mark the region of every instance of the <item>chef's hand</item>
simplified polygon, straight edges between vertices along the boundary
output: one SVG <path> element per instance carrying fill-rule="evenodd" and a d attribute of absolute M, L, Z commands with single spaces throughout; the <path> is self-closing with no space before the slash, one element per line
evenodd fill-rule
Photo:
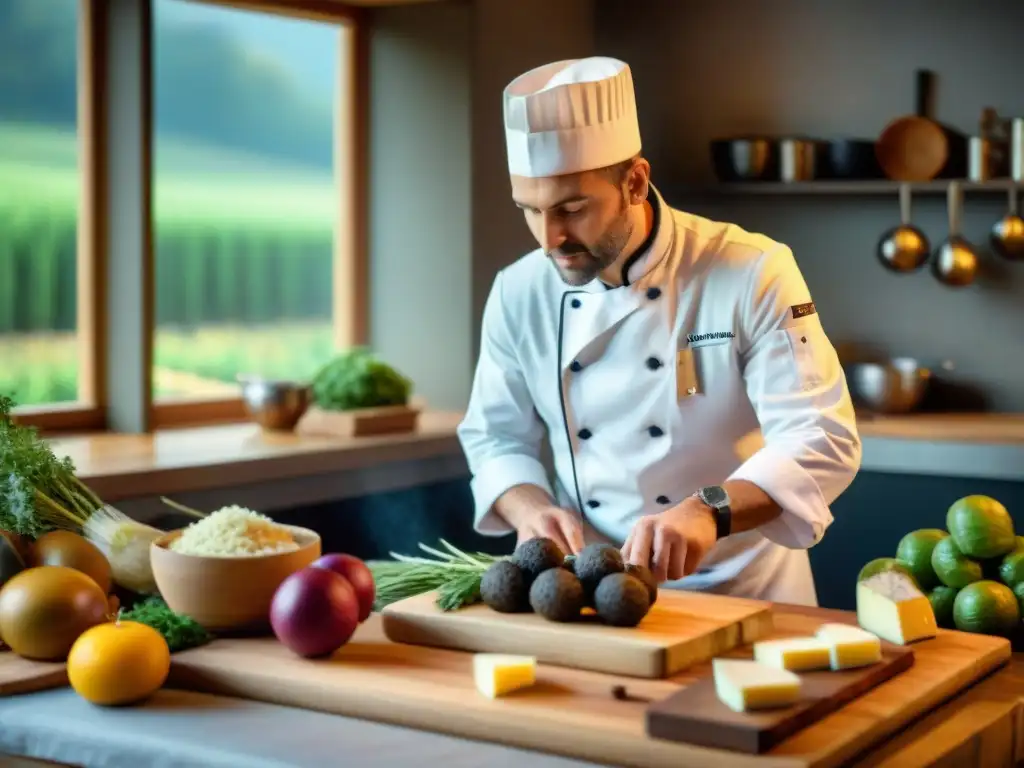
<path fill-rule="evenodd" d="M 521 520 L 517 520 L 517 545 L 532 538 L 542 537 L 552 539 L 566 554 L 577 554 L 583 547 L 583 533 L 581 521 L 575 513 L 557 506 L 550 506 L 545 508 L 531 510 L 529 515 L 524 515 Z"/>
<path fill-rule="evenodd" d="M 695 498 L 689 498 L 682 503 L 664 512 L 640 518 L 634 526 L 621 550 L 624 560 L 630 563 L 648 567 L 658 582 L 680 579 L 694 572 L 701 561 L 717 540 L 716 526 L 710 508 Z"/>

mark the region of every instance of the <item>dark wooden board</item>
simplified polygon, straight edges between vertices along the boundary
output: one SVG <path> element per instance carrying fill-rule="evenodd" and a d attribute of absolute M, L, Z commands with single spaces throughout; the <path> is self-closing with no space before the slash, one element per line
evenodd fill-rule
<path fill-rule="evenodd" d="M 655 738 L 754 754 L 767 752 L 779 743 L 913 665 L 915 656 L 912 648 L 895 645 L 882 641 L 882 662 L 862 668 L 837 671 L 826 670 L 798 673 L 802 680 L 801 701 L 789 707 L 755 712 L 738 713 L 721 703 L 716 694 L 710 663 L 694 683 L 646 708 L 646 734 Z M 752 658 L 751 648 L 721 655 L 732 658 Z"/>

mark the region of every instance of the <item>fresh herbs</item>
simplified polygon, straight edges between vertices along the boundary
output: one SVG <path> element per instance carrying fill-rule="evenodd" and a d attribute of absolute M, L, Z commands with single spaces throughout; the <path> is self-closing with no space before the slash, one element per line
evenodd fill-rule
<path fill-rule="evenodd" d="M 332 411 L 345 411 L 362 408 L 407 405 L 412 386 L 412 382 L 367 349 L 357 347 L 342 352 L 325 365 L 314 377 L 311 388 L 315 404 L 322 409 Z"/>
<path fill-rule="evenodd" d="M 11 415 L 15 403 L 8 397 L 0 395 L 0 528 L 33 538 L 52 529 L 81 530 L 90 516 L 104 506 L 102 501 L 76 477 L 74 465 L 69 458 L 58 459 L 33 428 L 15 424 Z"/>
<path fill-rule="evenodd" d="M 490 565 L 505 557 L 481 553 L 467 554 L 442 539 L 441 544 L 448 552 L 444 552 L 419 544 L 420 549 L 438 559 L 404 556 L 389 552 L 396 562 L 382 561 L 369 563 L 376 585 L 376 610 L 396 601 L 437 590 L 437 606 L 444 611 L 452 611 L 479 601 L 481 577 Z"/>
<path fill-rule="evenodd" d="M 14 423 L 11 414 L 15 403 L 10 398 L 0 395 L 0 528 L 33 539 L 51 530 L 62 529 L 83 535 L 101 549 L 110 563 L 115 583 L 138 593 L 155 593 L 157 589 L 152 574 L 149 556 L 150 544 L 164 532 L 133 519 L 105 503 L 75 476 L 75 468 L 70 458 L 58 459 L 35 429 Z"/>
<path fill-rule="evenodd" d="M 201 646 L 211 641 L 213 637 L 207 630 L 190 617 L 176 613 L 168 607 L 164 600 L 158 597 L 151 597 L 135 605 L 131 610 L 121 614 L 121 620 L 134 621 L 148 625 L 157 630 L 165 638 L 172 653 L 190 648 Z"/>

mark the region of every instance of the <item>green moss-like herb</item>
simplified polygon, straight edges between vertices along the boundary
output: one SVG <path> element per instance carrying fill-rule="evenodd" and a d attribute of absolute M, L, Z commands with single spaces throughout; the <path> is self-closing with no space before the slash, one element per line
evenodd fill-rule
<path fill-rule="evenodd" d="M 80 530 L 90 516 L 104 504 L 96 495 L 76 478 L 74 465 L 69 458 L 58 459 L 34 428 L 16 424 L 11 417 L 14 406 L 12 398 L 0 394 L 0 528 L 32 538 L 54 529 Z"/>
<path fill-rule="evenodd" d="M 176 613 L 169 608 L 164 600 L 158 597 L 151 597 L 135 605 L 131 610 L 121 614 L 121 620 L 143 623 L 157 630 L 165 638 L 172 653 L 206 644 L 214 638 L 207 630 L 190 617 Z"/>
<path fill-rule="evenodd" d="M 311 388 L 314 402 L 321 410 L 344 411 L 362 408 L 407 405 L 412 388 L 412 382 L 386 363 L 364 348 L 353 348 L 338 355 L 320 370 L 313 379 Z"/>

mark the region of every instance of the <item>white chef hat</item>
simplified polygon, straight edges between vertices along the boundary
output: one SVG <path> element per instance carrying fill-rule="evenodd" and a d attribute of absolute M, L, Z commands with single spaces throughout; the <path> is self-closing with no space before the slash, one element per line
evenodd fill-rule
<path fill-rule="evenodd" d="M 543 177 L 574 173 L 606 167 L 631 158 L 640 152 L 641 143 L 632 78 L 628 65 L 616 59 L 605 57 L 591 57 L 547 64 L 520 75 L 506 87 L 504 95 L 504 121 L 510 174 L 527 177 Z"/>

